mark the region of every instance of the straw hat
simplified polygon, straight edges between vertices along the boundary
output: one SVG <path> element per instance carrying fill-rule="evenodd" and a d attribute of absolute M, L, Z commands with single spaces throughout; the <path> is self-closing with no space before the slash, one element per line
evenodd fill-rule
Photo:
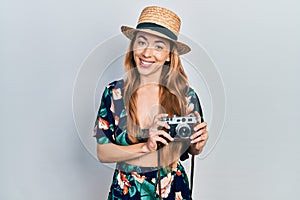
<path fill-rule="evenodd" d="M 134 36 L 136 31 L 140 31 L 156 35 L 157 36 L 165 38 L 173 42 L 177 46 L 178 52 L 180 55 L 188 53 L 191 49 L 189 46 L 181 42 L 177 41 L 178 36 L 180 31 L 181 21 L 179 17 L 173 12 L 165 8 L 160 7 L 156 6 L 151 6 L 143 9 L 140 15 L 136 28 L 125 26 L 121 26 L 121 30 L 124 35 L 131 40 Z"/>

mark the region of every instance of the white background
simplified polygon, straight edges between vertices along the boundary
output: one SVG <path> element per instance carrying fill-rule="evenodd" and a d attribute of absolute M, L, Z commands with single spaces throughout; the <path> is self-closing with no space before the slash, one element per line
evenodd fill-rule
<path fill-rule="evenodd" d="M 181 32 L 206 49 L 216 64 L 223 79 L 227 97 L 225 126 L 217 146 L 207 158 L 197 160 L 194 199 L 205 199 L 209 200 L 230 199 L 234 200 L 243 199 L 299 199 L 300 195 L 299 189 L 300 171 L 299 153 L 300 87 L 297 78 L 299 73 L 300 33 L 299 2 L 295 0 L 277 1 L 262 0 L 244 1 L 233 0 L 225 1 L 175 1 L 80 1 L 76 0 L 52 1 L 15 0 L 7 1 L 1 0 L 0 5 L 0 87 L 1 95 L 0 114 L 1 126 L 0 153 L 1 157 L 0 174 L 0 199 L 7 200 L 31 199 L 56 200 L 105 199 L 111 182 L 112 170 L 98 162 L 85 148 L 81 142 L 75 127 L 72 110 L 72 94 L 74 82 L 81 63 L 96 45 L 119 33 L 121 24 L 135 26 L 140 10 L 148 5 L 160 5 L 175 11 L 183 21 Z"/>

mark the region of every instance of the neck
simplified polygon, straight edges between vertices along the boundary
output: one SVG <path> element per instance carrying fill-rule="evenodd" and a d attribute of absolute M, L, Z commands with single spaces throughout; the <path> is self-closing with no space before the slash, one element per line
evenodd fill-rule
<path fill-rule="evenodd" d="M 159 84 L 159 78 L 149 77 L 140 77 L 141 83 L 140 81 L 140 85 Z"/>
<path fill-rule="evenodd" d="M 160 78 L 162 70 L 161 68 L 158 73 L 154 73 L 149 75 L 141 75 L 140 73 L 140 85 L 156 84 L 159 84 L 160 82 Z"/>

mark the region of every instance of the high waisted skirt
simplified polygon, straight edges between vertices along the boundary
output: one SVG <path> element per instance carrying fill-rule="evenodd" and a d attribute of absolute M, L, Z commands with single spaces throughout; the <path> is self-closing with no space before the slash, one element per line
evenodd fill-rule
<path fill-rule="evenodd" d="M 118 163 L 114 172 L 113 179 L 108 198 L 108 200 L 154 200 L 159 199 L 158 174 L 157 168 L 143 167 L 135 166 L 124 163 Z M 182 200 L 180 199 L 189 200 L 190 198 L 190 192 L 188 178 L 184 169 L 184 168 L 179 161 L 176 167 L 172 169 L 160 169 L 161 187 L 161 193 L 162 199 L 167 200 Z"/>

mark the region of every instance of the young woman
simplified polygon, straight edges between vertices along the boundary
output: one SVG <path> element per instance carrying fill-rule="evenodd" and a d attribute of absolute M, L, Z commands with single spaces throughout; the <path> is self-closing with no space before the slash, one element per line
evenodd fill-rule
<path fill-rule="evenodd" d="M 179 160 L 184 160 L 188 158 L 188 154 L 196 155 L 201 152 L 208 138 L 207 125 L 203 120 L 201 107 L 197 96 L 193 89 L 189 87 L 188 80 L 181 63 L 179 55 L 187 53 L 191 50 L 187 45 L 177 41 L 181 23 L 179 17 L 171 11 L 157 6 L 152 6 L 144 9 L 141 14 L 136 28 L 121 26 L 122 33 L 131 40 L 124 64 L 125 66 L 126 78 L 112 82 L 106 87 L 102 97 L 95 128 L 95 136 L 97 140 L 97 152 L 100 162 L 116 162 L 116 169 L 113 176 L 113 180 L 109 194 L 108 199 L 190 199 L 190 193 L 188 179 L 184 169 Z M 170 124 L 166 119 L 175 116 L 195 119 L 197 123 L 191 123 L 191 134 L 183 140 L 178 140 L 176 136 L 170 134 Z M 191 113 L 196 117 L 190 116 Z"/>

